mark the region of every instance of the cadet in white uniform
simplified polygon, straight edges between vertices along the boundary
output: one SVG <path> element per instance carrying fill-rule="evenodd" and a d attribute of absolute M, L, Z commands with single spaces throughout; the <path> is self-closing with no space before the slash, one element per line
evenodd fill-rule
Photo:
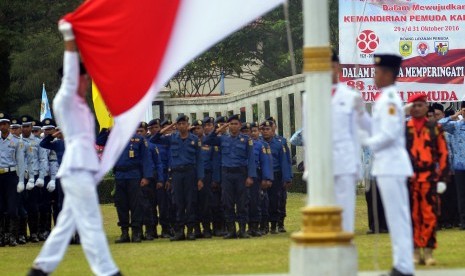
<path fill-rule="evenodd" d="M 373 107 L 372 128 L 372 136 L 361 143 L 370 147 L 374 155 L 372 174 L 377 178 L 379 189 L 384 206 L 392 244 L 393 260 L 393 268 L 390 275 L 413 275 L 414 271 L 413 258 L 413 243 L 411 219 L 407 186 L 407 178 L 413 174 L 411 163 L 406 149 L 405 132 L 405 118 L 401 99 L 398 94 L 395 82 L 402 60 L 401 56 L 391 55 L 375 55 L 375 85 L 382 90 Z"/>
<path fill-rule="evenodd" d="M 340 71 L 339 59 L 335 53 L 333 53 L 332 61 L 333 77 L 333 83 L 332 108 L 333 164 L 334 184 L 335 196 L 337 204 L 343 208 L 342 219 L 343 230 L 347 232 L 354 232 L 356 189 L 357 180 L 361 178 L 361 161 L 360 163 L 361 147 L 358 137 L 360 128 L 369 133 L 371 119 L 365 110 L 362 98 L 359 93 L 349 88 L 343 83 L 338 83 L 338 79 Z"/>
<path fill-rule="evenodd" d="M 107 240 L 103 228 L 96 187 L 95 176 L 99 163 L 94 147 L 95 141 L 94 119 L 85 100 L 85 95 L 87 91 L 89 82 L 84 68 L 80 69 L 77 50 L 71 25 L 63 20 L 59 25 L 59 29 L 63 33 L 65 44 L 63 75 L 63 81 L 59 91 L 54 101 L 54 109 L 57 121 L 61 128 L 65 138 L 66 149 L 57 176 L 61 178 L 62 187 L 65 195 L 63 208 L 58 217 L 57 224 L 46 241 L 39 255 L 35 260 L 29 275 L 46 275 L 54 271 L 63 257 L 70 240 L 76 228 L 79 234 L 82 246 L 93 273 L 97 275 L 121 275 L 110 254 Z"/>

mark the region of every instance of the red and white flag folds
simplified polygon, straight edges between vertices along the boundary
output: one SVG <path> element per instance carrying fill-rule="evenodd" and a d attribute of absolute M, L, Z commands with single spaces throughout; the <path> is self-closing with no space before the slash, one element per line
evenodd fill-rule
<path fill-rule="evenodd" d="M 72 24 L 79 51 L 89 73 L 101 93 L 103 100 L 114 117 L 115 124 L 107 143 L 97 177 L 99 180 L 113 166 L 157 93 L 172 76 L 191 60 L 228 35 L 286 0 L 134 0 L 130 1 L 118 0 L 90 0 L 85 2 L 73 12 L 63 18 Z"/>

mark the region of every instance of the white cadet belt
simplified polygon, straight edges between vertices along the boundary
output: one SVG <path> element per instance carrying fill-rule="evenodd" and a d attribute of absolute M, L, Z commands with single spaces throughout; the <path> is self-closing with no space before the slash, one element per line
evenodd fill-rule
<path fill-rule="evenodd" d="M 16 167 L 10 167 L 6 168 L 0 168 L 0 174 L 9 173 L 7 172 L 12 172 L 16 171 Z"/>

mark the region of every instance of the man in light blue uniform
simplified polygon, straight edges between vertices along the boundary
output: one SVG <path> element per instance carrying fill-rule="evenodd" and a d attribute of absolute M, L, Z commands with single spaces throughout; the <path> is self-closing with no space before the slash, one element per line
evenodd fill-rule
<path fill-rule="evenodd" d="M 25 146 L 21 140 L 13 136 L 10 132 L 10 117 L 5 113 L 0 111 L 0 130 L 1 134 L 0 145 L 0 246 L 7 244 L 10 246 L 16 246 L 17 244 L 16 238 L 18 229 L 18 193 L 21 193 L 24 189 L 24 173 L 25 169 L 24 148 Z M 8 218 L 9 220 L 9 229 L 5 229 L 5 223 Z"/>

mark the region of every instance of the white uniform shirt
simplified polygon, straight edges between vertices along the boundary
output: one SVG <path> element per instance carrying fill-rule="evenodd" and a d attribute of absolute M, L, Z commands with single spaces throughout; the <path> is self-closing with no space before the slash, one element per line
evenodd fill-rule
<path fill-rule="evenodd" d="M 358 137 L 359 133 L 359 128 L 369 132 L 370 128 L 370 119 L 364 108 L 363 101 L 359 93 L 347 87 L 345 84 L 339 83 L 336 87 L 331 103 L 333 147 L 333 171 L 334 175 L 351 174 L 355 174 L 361 178 L 361 159 L 360 161 L 361 148 Z"/>
<path fill-rule="evenodd" d="M 79 82 L 79 62 L 77 52 L 64 51 L 64 63 L 62 84 L 54 100 L 53 105 L 57 122 L 60 126 L 64 137 L 66 147 L 61 165 L 57 174 L 57 178 L 68 174 L 74 169 L 96 172 L 99 166 L 99 163 L 95 148 L 95 125 L 94 118 L 85 100 L 77 94 Z"/>
<path fill-rule="evenodd" d="M 375 176 L 411 176 L 413 172 L 412 166 L 406 149 L 405 126 L 405 116 L 403 111 L 401 98 L 399 96 L 395 84 L 381 89 L 382 93 L 376 101 L 373 107 L 372 126 L 372 136 L 365 143 L 372 149 L 374 157 L 372 174 Z"/>

